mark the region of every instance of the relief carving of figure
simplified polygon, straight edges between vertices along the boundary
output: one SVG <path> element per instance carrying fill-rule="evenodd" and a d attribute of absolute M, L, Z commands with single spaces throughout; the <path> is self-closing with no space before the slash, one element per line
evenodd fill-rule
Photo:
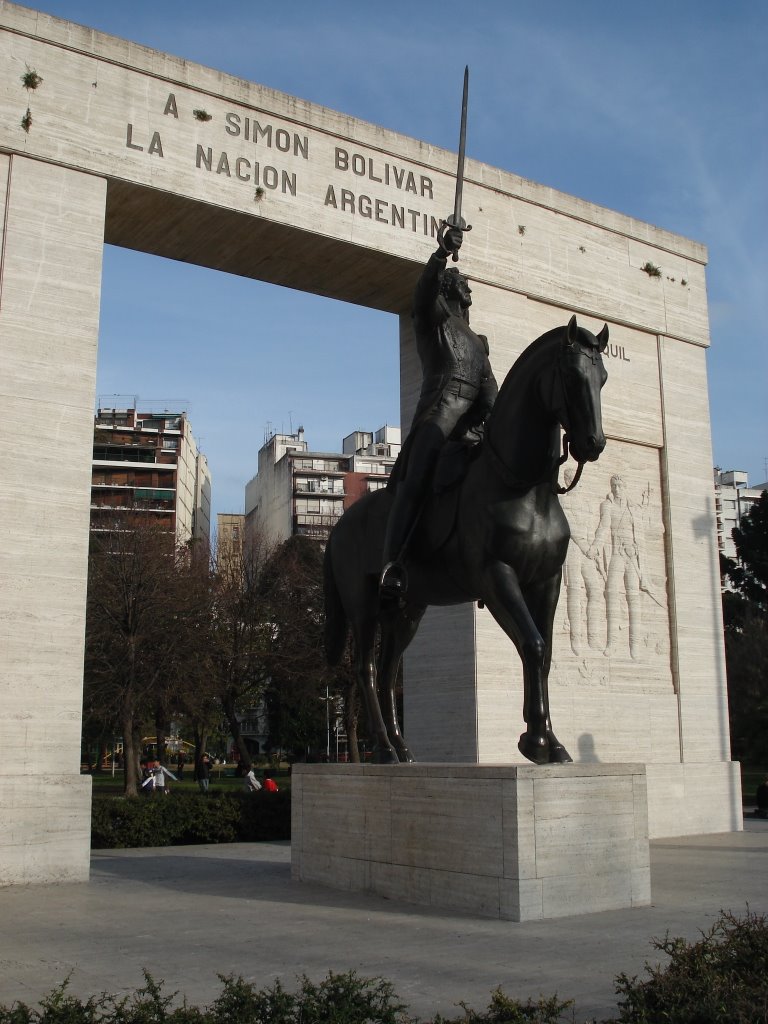
<path fill-rule="evenodd" d="M 578 657 L 584 652 L 584 627 L 586 618 L 586 640 L 590 648 L 603 652 L 605 645 L 605 612 L 604 595 L 605 577 L 599 570 L 599 562 L 590 556 L 592 529 L 592 519 L 582 500 L 572 492 L 561 497 L 571 531 L 571 535 L 563 573 L 566 592 L 566 607 L 569 625 L 571 648 Z M 566 487 L 571 484 L 575 473 L 568 467 L 563 474 Z"/>
<path fill-rule="evenodd" d="M 617 474 L 610 478 L 610 492 L 600 506 L 600 522 L 588 554 L 606 581 L 605 592 L 607 627 L 607 655 L 620 652 L 624 599 L 626 603 L 628 617 L 629 653 L 633 659 L 640 659 L 645 638 L 642 631 L 642 592 L 651 594 L 651 589 L 646 579 L 643 510 L 648 496 L 646 491 L 643 504 L 639 505 L 628 498 L 625 484 L 621 476 Z"/>

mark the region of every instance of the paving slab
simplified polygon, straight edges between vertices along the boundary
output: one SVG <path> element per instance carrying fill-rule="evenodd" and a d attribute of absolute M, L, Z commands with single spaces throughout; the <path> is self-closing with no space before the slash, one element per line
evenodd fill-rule
<path fill-rule="evenodd" d="M 710 926 L 721 909 L 768 913 L 768 821 L 746 819 L 745 831 L 651 842 L 652 904 L 645 907 L 523 923 L 477 918 L 469 914 L 414 907 L 369 894 L 345 893 L 290 880 L 290 843 L 241 844 L 93 852 L 90 882 L 0 889 L 0 1006 L 21 1000 L 31 1004 L 69 975 L 71 992 L 84 996 L 101 992 L 126 993 L 142 983 L 142 967 L 196 1005 L 209 1004 L 221 989 L 217 974 L 237 974 L 262 988 L 279 977 L 288 988 L 302 972 L 319 981 L 330 969 L 388 978 L 413 1014 L 427 1021 L 433 1013 L 457 1014 L 460 999 L 479 1009 L 486 1006 L 491 990 L 500 985 L 508 995 L 523 998 L 554 994 L 576 1000 L 576 1021 L 607 1017 L 615 1011 L 614 978 L 620 971 L 641 974 L 645 961 L 657 959 L 649 938 L 669 933 L 694 938 Z"/>

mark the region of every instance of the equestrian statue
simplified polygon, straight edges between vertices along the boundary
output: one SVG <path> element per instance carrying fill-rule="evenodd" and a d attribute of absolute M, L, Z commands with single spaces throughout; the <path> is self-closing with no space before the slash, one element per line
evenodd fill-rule
<path fill-rule="evenodd" d="M 411 429 L 385 489 L 367 494 L 346 511 L 329 535 L 324 564 L 326 654 L 331 665 L 341 660 L 350 629 L 354 644 L 356 677 L 374 740 L 374 760 L 382 764 L 414 761 L 399 726 L 394 688 L 401 660 L 428 606 L 476 602 L 487 608 L 517 648 L 523 667 L 525 729 L 517 746 L 535 764 L 571 762 L 570 755 L 554 734 L 550 718 L 548 687 L 554 618 L 571 531 L 559 501 L 558 470 L 570 455 L 579 463 L 568 490 L 577 485 L 584 463 L 597 460 L 605 447 L 599 395 L 607 377 L 602 358 L 609 338 L 606 324 L 596 337 L 572 317 L 567 325 L 548 331 L 521 353 L 498 391 L 489 361 L 487 340 L 469 327 L 471 291 L 466 277 L 446 264 L 450 256 L 456 262 L 467 225 L 461 217 L 467 81 L 466 71 L 455 207 L 438 234 L 438 249 L 429 259 L 416 286 L 413 307 L 414 326 L 424 379 Z"/>

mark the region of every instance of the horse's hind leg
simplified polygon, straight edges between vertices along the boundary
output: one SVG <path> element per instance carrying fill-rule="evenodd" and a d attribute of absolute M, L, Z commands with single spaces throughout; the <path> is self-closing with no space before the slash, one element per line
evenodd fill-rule
<path fill-rule="evenodd" d="M 396 702 L 396 682 L 403 654 L 415 635 L 426 609 L 407 607 L 403 609 L 397 608 L 381 614 L 381 637 L 377 676 L 379 701 L 388 737 L 402 762 L 413 762 L 414 759 L 403 737 L 398 718 Z"/>
<path fill-rule="evenodd" d="M 353 624 L 355 646 L 355 668 L 358 687 L 364 702 L 369 730 L 374 740 L 373 759 L 374 763 L 393 764 L 399 763 L 398 753 L 389 740 L 378 699 L 376 678 L 377 674 L 375 651 L 377 626 L 376 618 L 367 618 Z"/>

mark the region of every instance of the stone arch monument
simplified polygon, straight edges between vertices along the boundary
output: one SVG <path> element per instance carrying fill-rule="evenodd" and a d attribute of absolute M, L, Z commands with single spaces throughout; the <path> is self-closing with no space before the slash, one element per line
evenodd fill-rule
<path fill-rule="evenodd" d="M 407 425 L 421 381 L 408 316 L 413 283 L 432 246 L 438 219 L 453 207 L 455 155 L 251 83 L 3 1 L 0 9 L 0 536 L 0 884 L 88 877 L 90 778 L 79 776 L 82 675 L 91 457 L 102 250 L 104 241 L 400 314 L 402 423 Z M 567 581 L 574 590 L 560 605 L 552 695 L 562 740 L 585 760 L 647 762 L 651 836 L 739 828 L 739 783 L 729 750 L 705 362 L 708 334 L 704 246 L 472 160 L 468 161 L 463 212 L 475 226 L 461 259 L 475 291 L 474 327 L 488 335 L 499 380 L 526 343 L 576 313 L 587 327 L 610 326 L 609 383 L 603 394 L 609 448 L 571 499 L 604 587 L 591 595 L 593 622 L 576 621 L 589 602 L 576 554 Z M 425 761 L 516 762 L 520 701 L 506 692 L 518 684 L 516 660 L 486 611 L 469 606 L 430 613 L 406 665 L 406 726 L 411 746 Z M 642 561 L 633 566 L 620 550 L 629 536 L 642 542 Z M 42 81 L 26 89 L 21 77 L 31 69 Z M 622 478 L 619 508 L 613 476 Z M 429 642 L 441 636 L 439 659 Z"/>

